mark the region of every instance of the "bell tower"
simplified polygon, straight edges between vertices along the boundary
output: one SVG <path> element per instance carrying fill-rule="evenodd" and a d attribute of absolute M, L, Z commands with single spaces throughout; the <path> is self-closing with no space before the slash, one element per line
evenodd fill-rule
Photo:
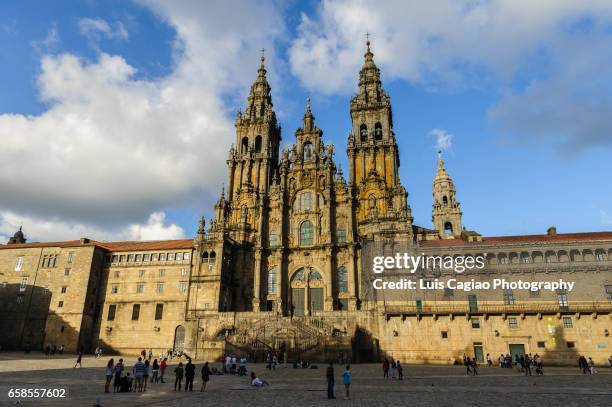
<path fill-rule="evenodd" d="M 462 230 L 462 214 L 459 203 L 456 199 L 456 190 L 453 182 L 444 165 L 441 151 L 438 151 L 438 168 L 433 184 L 433 197 L 434 199 L 432 213 L 432 221 L 434 225 L 434 229 L 438 232 L 441 238 L 449 238 L 460 237 Z"/>

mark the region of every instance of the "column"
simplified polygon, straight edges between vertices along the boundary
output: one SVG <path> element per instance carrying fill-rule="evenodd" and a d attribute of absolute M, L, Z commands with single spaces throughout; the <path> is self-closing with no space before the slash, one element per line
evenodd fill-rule
<path fill-rule="evenodd" d="M 326 257 L 327 263 L 328 265 L 326 273 L 325 284 L 325 296 L 324 311 L 333 311 L 333 262 L 332 249 L 330 249 Z"/>
<path fill-rule="evenodd" d="M 261 248 L 256 249 L 254 261 L 255 261 L 253 284 L 253 292 L 252 307 L 254 312 L 260 311 L 260 296 L 261 274 Z"/>

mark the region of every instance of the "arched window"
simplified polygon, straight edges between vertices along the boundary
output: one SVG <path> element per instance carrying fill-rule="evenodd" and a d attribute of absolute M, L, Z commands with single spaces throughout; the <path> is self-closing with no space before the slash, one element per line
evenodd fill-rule
<path fill-rule="evenodd" d="M 303 159 L 306 160 L 311 160 L 313 157 L 313 147 L 311 142 L 308 141 L 304 143 L 303 148 Z"/>
<path fill-rule="evenodd" d="M 269 243 L 270 247 L 274 247 L 278 246 L 278 237 L 275 231 L 270 231 L 269 236 Z"/>
<path fill-rule="evenodd" d="M 443 197 L 443 205 L 446 206 L 448 205 L 448 199 L 446 195 L 444 196 Z"/>
<path fill-rule="evenodd" d="M 309 192 L 305 192 L 300 195 L 300 210 L 305 211 L 311 210 L 312 208 L 312 194 Z"/>
<path fill-rule="evenodd" d="M 268 294 L 275 294 L 276 290 L 276 270 L 273 268 L 268 271 Z"/>
<path fill-rule="evenodd" d="M 346 229 L 343 227 L 338 227 L 337 230 L 337 241 L 338 243 L 342 243 L 346 242 Z"/>
<path fill-rule="evenodd" d="M 338 269 L 338 292 L 343 293 L 349 292 L 348 291 L 348 274 L 347 269 L 343 266 Z"/>
<path fill-rule="evenodd" d="M 315 281 L 322 280 L 322 278 L 321 274 L 317 271 L 311 271 L 309 274 L 308 279 L 309 283 L 311 281 Z"/>
<path fill-rule="evenodd" d="M 361 142 L 366 142 L 367 140 L 367 126 L 364 124 L 363 123 L 360 127 L 360 138 Z"/>
<path fill-rule="evenodd" d="M 313 227 L 311 222 L 307 220 L 300 225 L 300 245 L 312 245 L 313 243 Z"/>
<path fill-rule="evenodd" d="M 255 152 L 257 153 L 261 152 L 262 144 L 262 137 L 261 135 L 257 135 L 255 139 Z"/>
<path fill-rule="evenodd" d="M 244 137 L 242 138 L 241 153 L 246 153 L 248 150 L 248 141 L 249 143 L 248 137 Z"/>
<path fill-rule="evenodd" d="M 451 223 L 450 222 L 446 222 L 444 226 L 446 236 L 449 236 L 453 234 L 453 228 Z"/>
<path fill-rule="evenodd" d="M 382 140 L 383 136 L 382 126 L 380 122 L 377 122 L 375 125 L 375 140 Z"/>

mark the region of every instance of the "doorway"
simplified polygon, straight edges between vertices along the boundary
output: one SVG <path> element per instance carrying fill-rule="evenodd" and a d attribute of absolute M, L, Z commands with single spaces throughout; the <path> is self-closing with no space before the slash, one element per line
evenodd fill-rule
<path fill-rule="evenodd" d="M 509 344 L 509 350 L 510 354 L 514 359 L 515 355 L 525 355 L 525 345 L 523 344 Z"/>
<path fill-rule="evenodd" d="M 178 325 L 175 331 L 174 346 L 174 352 L 178 353 L 182 353 L 184 350 L 185 333 L 185 329 L 184 326 Z"/>

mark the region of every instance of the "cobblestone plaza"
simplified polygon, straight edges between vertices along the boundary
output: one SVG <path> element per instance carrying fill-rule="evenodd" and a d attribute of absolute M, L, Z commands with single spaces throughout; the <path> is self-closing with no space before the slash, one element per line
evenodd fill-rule
<path fill-rule="evenodd" d="M 198 392 L 201 383 L 199 373 L 203 361 L 196 361 L 196 378 L 193 393 L 173 392 L 172 372 L 176 359 L 166 372 L 166 384 L 149 384 L 146 393 L 104 393 L 104 366 L 109 358 L 83 357 L 83 368 L 73 368 L 75 358 L 72 354 L 47 358 L 42 354 L 4 353 L 0 355 L 0 388 L 6 389 L 10 386 L 24 388 L 62 386 L 69 386 L 69 398 L 64 400 L 49 400 L 21 401 L 21 406 L 92 406 L 98 401 L 101 406 L 279 406 L 339 406 L 397 406 L 401 405 L 422 406 L 486 406 L 503 404 L 509 406 L 612 406 L 612 369 L 601 366 L 597 375 L 585 375 L 576 367 L 545 367 L 545 376 L 526 377 L 515 370 L 481 367 L 478 376 L 467 376 L 463 366 L 404 365 L 404 381 L 383 378 L 380 364 L 356 364 L 351 367 L 353 379 L 351 400 L 344 400 L 340 376 L 344 366 L 335 365 L 336 380 L 335 393 L 337 400 L 326 399 L 325 366 L 320 364 L 318 369 L 295 369 L 288 365 L 269 372 L 263 364 L 248 364 L 247 368 L 258 373 L 270 386 L 257 389 L 250 386 L 248 378 L 229 375 L 212 376 L 205 393 Z M 125 357 L 126 367 L 129 372 L 135 360 Z M 16 401 L 8 402 L 3 394 L 0 405 L 15 405 Z"/>

